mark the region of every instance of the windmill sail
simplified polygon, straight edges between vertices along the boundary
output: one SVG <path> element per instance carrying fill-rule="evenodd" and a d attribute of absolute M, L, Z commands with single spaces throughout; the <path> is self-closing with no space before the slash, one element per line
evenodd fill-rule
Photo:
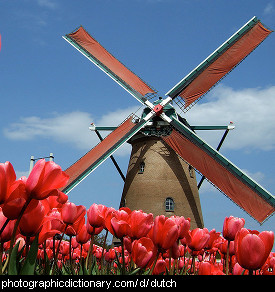
<path fill-rule="evenodd" d="M 97 145 L 77 161 L 67 169 L 64 172 L 70 176 L 70 178 L 67 184 L 62 190 L 64 193 L 68 193 L 70 191 L 84 179 L 94 170 L 110 156 L 121 146 L 136 133 L 145 125 L 147 121 L 143 120 L 136 124 L 132 122 L 132 116 L 131 116 L 111 133 L 100 143 Z"/>
<path fill-rule="evenodd" d="M 178 131 L 174 129 L 170 135 L 163 138 L 166 143 L 181 157 L 195 168 L 216 186 L 227 196 L 254 218 L 261 223 L 269 217 L 275 210 L 275 197 L 254 181 L 241 170 L 217 151 L 201 139 L 191 130 L 177 120 L 173 119 L 171 123 Z"/>
<path fill-rule="evenodd" d="M 101 45 L 100 45 L 82 26 L 75 31 L 62 37 L 66 40 L 88 58 L 92 62 L 102 70 L 138 100 L 143 103 L 146 99 L 145 95 L 148 94 L 155 93 L 157 92 L 153 89 L 126 67 L 112 55 Z"/>
<path fill-rule="evenodd" d="M 213 87 L 227 74 L 232 70 L 247 56 L 273 31 L 268 29 L 255 17 L 254 17 L 247 23 L 200 64 L 169 91 L 165 94 L 174 99 L 179 96 L 179 99 L 183 99 L 185 109 L 202 97 Z"/>

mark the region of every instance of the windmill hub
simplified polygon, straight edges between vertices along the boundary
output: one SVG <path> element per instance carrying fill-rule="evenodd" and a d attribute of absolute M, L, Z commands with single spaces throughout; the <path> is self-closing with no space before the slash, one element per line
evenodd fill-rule
<path fill-rule="evenodd" d="M 174 108 L 171 104 L 167 104 L 164 106 L 161 104 L 163 100 L 161 97 L 159 99 L 153 102 L 153 111 L 156 113 L 154 117 L 152 117 L 146 126 L 141 130 L 142 134 L 143 134 L 147 136 L 157 136 L 157 137 L 170 135 L 172 128 L 170 124 L 166 121 L 165 121 L 159 116 L 163 113 L 170 118 L 175 117 L 173 118 L 178 118 L 177 114 Z M 146 117 L 152 110 L 151 108 L 147 107 L 143 110 L 142 116 L 141 114 L 141 119 Z"/>

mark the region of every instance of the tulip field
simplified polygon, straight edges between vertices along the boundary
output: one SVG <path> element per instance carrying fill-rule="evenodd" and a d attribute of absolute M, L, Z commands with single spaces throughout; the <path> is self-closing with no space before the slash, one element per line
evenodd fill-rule
<path fill-rule="evenodd" d="M 231 216 L 225 218 L 222 231 L 195 228 L 190 230 L 190 218 L 174 216 L 168 218 L 163 215 L 154 217 L 140 210 L 131 210 L 125 207 L 118 210 L 102 205 L 93 204 L 87 209 L 81 205 L 75 205 L 60 189 L 65 186 L 69 178 L 55 162 L 41 159 L 35 165 L 28 177 L 17 178 L 11 162 L 0 163 L 0 274 L 5 275 L 275 275 L 275 254 L 272 250 L 274 242 L 274 233 L 270 231 L 259 232 L 255 230 L 245 229 L 245 219 Z M 122 243 L 117 247 L 107 247 L 106 240 L 108 234 L 115 236 Z M 101 235 L 106 239 L 100 246 L 96 244 L 96 236 Z"/>

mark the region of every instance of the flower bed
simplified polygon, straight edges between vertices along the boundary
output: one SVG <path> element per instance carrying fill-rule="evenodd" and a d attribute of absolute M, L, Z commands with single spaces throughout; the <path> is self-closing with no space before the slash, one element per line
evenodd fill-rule
<path fill-rule="evenodd" d="M 131 210 L 127 208 L 116 209 L 102 205 L 92 204 L 87 211 L 83 205 L 78 206 L 68 200 L 68 196 L 58 190 L 67 184 L 68 177 L 56 163 L 41 159 L 35 165 L 28 178 L 24 177 L 17 180 L 12 164 L 8 162 L 0 164 L 0 257 L 0 273 L 11 275 L 31 275 L 35 274 L 44 275 L 95 275 L 102 274 L 115 275 L 128 274 L 157 275 L 161 274 L 178 275 L 233 275 L 253 274 L 258 275 L 275 275 L 275 253 L 271 252 L 274 241 L 274 233 L 270 231 L 260 232 L 244 228 L 245 220 L 231 216 L 225 218 L 222 233 L 214 229 L 210 231 L 206 228 L 190 230 L 190 218 L 174 216 L 168 218 L 163 215 L 154 217 L 140 210 Z M 121 241 L 120 247 L 106 248 L 106 239 L 109 232 Z M 102 232 L 106 234 L 102 246 L 95 244 L 95 237 Z"/>

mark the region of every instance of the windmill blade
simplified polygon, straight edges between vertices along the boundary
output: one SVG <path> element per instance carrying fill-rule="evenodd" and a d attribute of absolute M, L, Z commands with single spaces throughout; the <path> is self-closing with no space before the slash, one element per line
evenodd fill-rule
<path fill-rule="evenodd" d="M 230 72 L 245 58 L 273 31 L 268 29 L 255 17 L 254 17 L 249 21 L 226 41 L 216 50 L 170 90 L 165 94 L 173 99 L 178 98 L 180 105 L 182 100 L 184 104 L 182 110 L 184 111 L 199 100 L 224 77 Z"/>
<path fill-rule="evenodd" d="M 143 103 L 147 100 L 146 95 L 149 94 L 154 94 L 157 92 L 153 89 L 140 78 L 126 67 L 112 55 L 101 45 L 81 26 L 75 31 L 62 37 L 66 40 L 92 62 L 121 86 L 132 95 L 139 101 Z"/>
<path fill-rule="evenodd" d="M 228 197 L 259 222 L 261 223 L 269 217 L 275 210 L 275 197 L 252 179 L 230 161 L 200 138 L 191 130 L 179 121 L 173 118 L 171 124 L 174 128 L 172 132 L 169 136 L 163 137 L 164 141 L 181 157 L 190 164 L 209 180 Z"/>
<path fill-rule="evenodd" d="M 149 121 L 144 119 L 137 123 L 132 123 L 132 115 L 127 120 L 118 127 L 104 139 L 92 149 L 72 165 L 64 172 L 70 176 L 70 178 L 67 184 L 61 191 L 65 193 L 69 192 L 83 180 L 94 170 L 126 142 L 144 126 Z"/>

